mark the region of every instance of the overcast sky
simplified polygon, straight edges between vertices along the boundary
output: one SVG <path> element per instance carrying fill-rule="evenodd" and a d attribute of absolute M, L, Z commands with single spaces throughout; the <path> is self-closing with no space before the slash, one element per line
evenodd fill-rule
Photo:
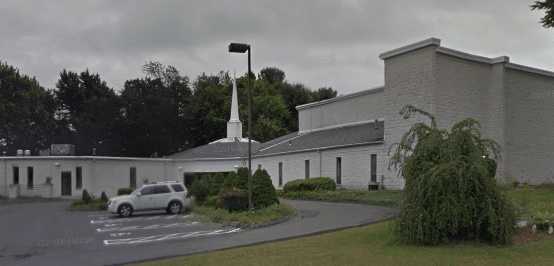
<path fill-rule="evenodd" d="M 116 90 L 121 89 L 125 80 L 142 76 L 141 67 L 146 61 L 155 60 L 176 66 L 182 73 L 192 78 L 203 72 L 216 73 L 220 70 L 246 72 L 246 56 L 226 53 L 229 41 L 247 42 L 253 46 L 253 70 L 257 73 L 263 66 L 277 66 L 286 72 L 288 82 L 301 82 L 312 88 L 331 86 L 342 94 L 383 85 L 383 62 L 377 58 L 381 52 L 431 37 L 441 38 L 443 46 L 491 57 L 509 55 L 512 62 L 554 70 L 554 30 L 543 29 L 538 21 L 542 13 L 529 10 L 530 0 L 486 0 L 350 1 L 301 1 L 297 0 L 207 1 L 38 1 L 3 0 L 0 4 L 0 59 L 17 67 L 25 73 L 36 76 L 44 87 L 53 88 L 61 70 L 83 71 L 87 68 L 98 73 Z"/>

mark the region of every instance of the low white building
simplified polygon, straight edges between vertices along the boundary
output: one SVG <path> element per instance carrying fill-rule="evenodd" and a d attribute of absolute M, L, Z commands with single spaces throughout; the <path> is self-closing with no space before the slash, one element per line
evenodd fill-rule
<path fill-rule="evenodd" d="M 388 169 L 388 151 L 390 146 L 397 142 L 413 123 L 423 118 L 405 120 L 398 114 L 402 107 L 410 103 L 435 115 L 440 127 L 447 127 L 460 120 L 471 117 L 481 122 L 483 135 L 497 140 L 501 147 L 502 157 L 498 162 L 497 178 L 508 181 L 517 181 L 535 184 L 553 182 L 554 176 L 554 72 L 511 63 L 507 56 L 491 58 L 469 54 L 440 46 L 440 40 L 432 38 L 383 53 L 385 82 L 383 86 L 318 102 L 298 106 L 299 131 L 264 143 L 253 142 L 253 168 L 262 167 L 270 173 L 276 188 L 293 179 L 323 176 L 331 177 L 344 187 L 365 189 L 370 184 L 381 184 L 388 188 L 401 189 L 405 182 L 394 169 Z M 7 195 L 11 186 L 24 190 L 28 183 L 30 166 L 33 184 L 41 184 L 50 176 L 53 196 L 62 196 L 62 188 L 71 182 L 71 195 L 76 196 L 84 188 L 97 194 L 105 191 L 112 195 L 117 188 L 131 186 L 144 180 L 184 179 L 188 173 L 230 171 L 247 165 L 248 140 L 242 137 L 242 127 L 238 115 L 238 103 L 234 90 L 226 138 L 160 159 L 95 157 L 0 157 L 0 193 Z"/>

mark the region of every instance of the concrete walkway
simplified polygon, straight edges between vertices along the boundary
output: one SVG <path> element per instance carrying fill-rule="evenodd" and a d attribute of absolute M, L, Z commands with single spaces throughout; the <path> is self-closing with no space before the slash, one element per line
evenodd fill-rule
<path fill-rule="evenodd" d="M 120 237 L 126 243 L 119 245 L 107 245 L 102 238 L 105 234 L 97 232 L 99 225 L 109 225 L 106 223 L 95 224 L 95 215 L 99 217 L 107 213 L 73 212 L 66 212 L 67 203 L 52 203 L 26 204 L 19 208 L 14 205 L 0 207 L 0 214 L 3 214 L 0 223 L 0 265 L 108 265 L 185 255 L 292 238 L 372 223 L 395 216 L 398 212 L 394 209 L 357 204 L 283 200 L 298 210 L 298 215 L 283 223 L 267 227 L 235 232 L 233 228 L 220 227 L 216 225 L 192 223 L 188 228 L 184 221 L 182 227 L 171 217 L 165 217 L 157 214 L 135 217 L 128 220 L 114 220 L 118 223 L 124 224 L 123 228 L 134 230 L 132 236 Z M 164 220 L 164 224 L 156 223 L 157 232 L 163 228 L 170 228 L 165 230 L 162 238 L 168 239 L 170 235 L 172 240 L 162 241 L 150 241 L 160 233 L 148 235 L 149 230 L 140 230 L 142 240 L 130 242 L 140 229 L 154 228 L 146 223 Z M 209 232 L 204 234 L 200 236 L 198 232 Z M 100 227 L 105 230 L 110 227 Z"/>

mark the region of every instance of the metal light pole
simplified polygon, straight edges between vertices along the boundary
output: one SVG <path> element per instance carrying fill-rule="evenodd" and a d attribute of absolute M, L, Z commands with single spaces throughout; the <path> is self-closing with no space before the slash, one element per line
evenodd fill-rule
<path fill-rule="evenodd" d="M 243 53 L 247 52 L 248 56 L 248 72 L 247 77 L 248 87 L 247 91 L 248 101 L 248 195 L 249 209 L 251 210 L 254 208 L 252 200 L 252 181 L 251 158 L 251 139 L 252 133 L 251 128 L 252 120 L 252 116 L 251 82 L 251 49 L 250 45 L 242 43 L 230 43 L 228 49 L 228 51 L 232 53 Z"/>

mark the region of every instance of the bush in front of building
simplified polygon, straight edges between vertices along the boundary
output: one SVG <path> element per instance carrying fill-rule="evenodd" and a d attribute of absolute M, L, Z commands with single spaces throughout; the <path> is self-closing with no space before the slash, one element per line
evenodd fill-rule
<path fill-rule="evenodd" d="M 117 194 L 118 196 L 123 195 L 128 195 L 132 193 L 133 191 L 133 189 L 131 188 L 120 188 L 117 190 Z"/>
<path fill-rule="evenodd" d="M 82 196 L 82 202 L 86 204 L 89 204 L 92 200 L 92 198 L 86 189 L 84 191 L 83 189 Z"/>
<path fill-rule="evenodd" d="M 481 136 L 479 123 L 473 119 L 463 120 L 453 125 L 451 129 L 439 129 L 433 115 L 412 106 L 405 106 L 401 113 L 407 120 L 414 114 L 422 114 L 431 120 L 430 124 L 422 122 L 415 123 L 402 137 L 391 156 L 391 166 L 397 167 L 406 181 L 396 231 L 400 239 L 409 243 L 433 245 L 463 240 L 485 241 L 494 244 L 510 244 L 514 231 L 515 215 L 513 206 L 506 198 L 496 183 L 492 169 L 493 164 L 487 158 L 497 158 L 499 149 L 497 143 Z"/>
<path fill-rule="evenodd" d="M 108 202 L 109 200 L 108 196 L 107 195 L 104 191 L 102 191 L 100 199 L 102 202 Z"/>
<path fill-rule="evenodd" d="M 195 180 L 194 180 L 189 191 L 187 196 L 193 196 L 196 202 L 202 205 L 210 194 L 210 181 L 206 178 L 199 178 Z"/>
<path fill-rule="evenodd" d="M 315 178 L 303 179 L 298 179 L 287 182 L 283 188 L 284 193 L 290 192 L 297 191 L 332 191 L 336 190 L 336 184 L 334 180 L 328 177 L 319 177 Z"/>
<path fill-rule="evenodd" d="M 257 169 L 254 173 L 252 177 L 252 199 L 254 207 L 258 209 L 267 207 L 271 205 L 279 203 L 276 191 L 274 187 L 270 176 L 265 169 Z M 248 191 L 247 185 L 246 188 L 240 188 L 246 191 Z"/>

